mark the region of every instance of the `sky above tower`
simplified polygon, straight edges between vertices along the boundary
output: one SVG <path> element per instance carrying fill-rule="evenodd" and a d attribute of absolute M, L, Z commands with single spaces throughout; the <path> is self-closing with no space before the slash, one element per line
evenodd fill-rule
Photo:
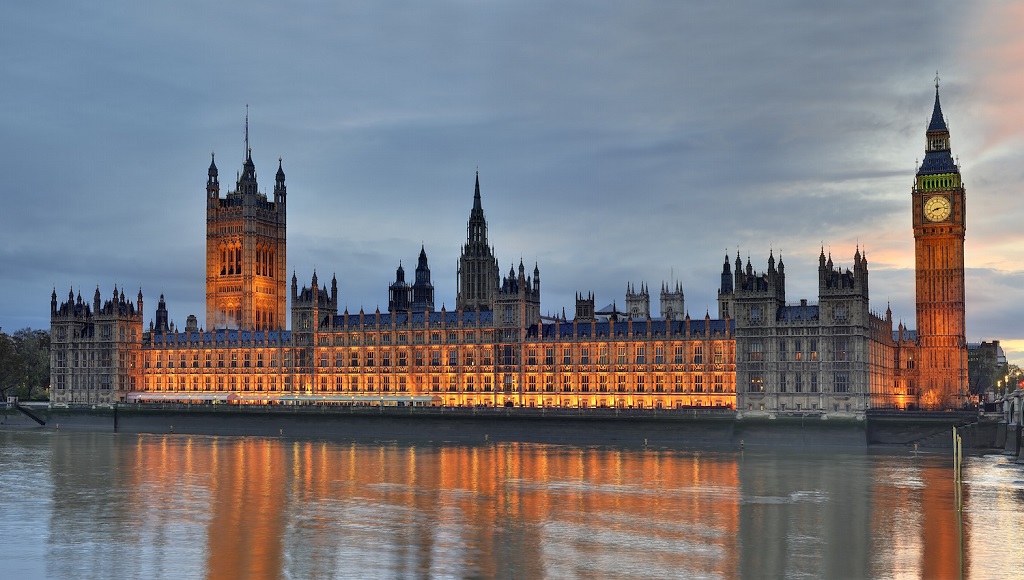
<path fill-rule="evenodd" d="M 261 191 L 270 192 L 280 156 L 288 185 L 288 268 L 302 280 L 337 273 L 342 310 L 384 310 L 398 263 L 414 264 L 422 243 L 429 258 L 437 308 L 455 305 L 456 269 L 479 167 L 482 201 L 500 270 L 540 264 L 543 313 L 572 315 L 576 292 L 594 292 L 597 305 L 623 302 L 627 283 L 649 285 L 655 315 L 661 283 L 682 283 L 691 316 L 716 315 L 716 291 L 725 254 L 764 270 L 770 252 L 786 261 L 788 300 L 817 299 L 817 256 L 823 247 L 838 265 L 851 268 L 857 246 L 869 258 L 872 308 L 915 327 L 911 189 L 933 103 L 936 69 L 952 142 L 967 187 L 967 340 L 1000 339 L 1012 361 L 1024 364 L 1024 309 L 1021 305 L 1024 208 L 1016 204 L 1024 172 L 1024 3 L 999 1 L 823 2 L 808 1 L 705 3 L 589 0 L 557 2 L 207 2 L 183 0 L 165 3 L 12 2 L 0 12 L 0 56 L 4 219 L 0 234 L 0 325 L 7 333 L 23 327 L 48 328 L 50 290 L 109 294 L 114 284 L 146 295 L 147 322 L 162 292 L 179 327 L 190 313 L 204 320 L 205 183 L 210 151 L 215 151 L 223 191 L 232 186 L 244 160 L 244 119 L 248 104 L 250 144 Z"/>

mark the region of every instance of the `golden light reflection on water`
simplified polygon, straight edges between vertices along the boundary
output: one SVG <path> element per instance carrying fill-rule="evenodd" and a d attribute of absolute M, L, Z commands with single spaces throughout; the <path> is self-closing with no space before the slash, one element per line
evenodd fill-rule
<path fill-rule="evenodd" d="M 246 578 L 301 577 L 723 577 L 921 577 L 992 576 L 991 571 L 1021 569 L 1021 560 L 999 562 L 992 539 L 1024 525 L 1020 478 L 1003 460 L 971 458 L 962 526 L 953 505 L 953 484 L 945 458 L 815 453 L 713 453 L 520 445 L 444 446 L 363 445 L 250 438 L 61 434 L 50 437 L 52 493 L 46 571 L 49 577 Z"/>

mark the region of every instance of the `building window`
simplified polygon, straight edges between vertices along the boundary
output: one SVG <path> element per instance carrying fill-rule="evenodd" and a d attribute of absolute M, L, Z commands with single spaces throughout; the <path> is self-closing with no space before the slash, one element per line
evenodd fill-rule
<path fill-rule="evenodd" d="M 748 361 L 760 362 L 764 360 L 762 346 L 761 342 L 757 340 L 754 340 L 749 343 L 748 348 Z"/>
<path fill-rule="evenodd" d="M 569 365 L 572 363 L 571 354 L 571 347 L 565 345 L 562 350 L 562 355 L 563 365 Z"/>
<path fill-rule="evenodd" d="M 779 373 L 779 393 L 783 393 L 787 392 L 786 373 L 782 372 L 784 373 Z"/>
<path fill-rule="evenodd" d="M 810 393 L 818 393 L 819 391 L 818 382 L 818 378 L 817 374 L 810 374 Z"/>
<path fill-rule="evenodd" d="M 849 338 L 845 336 L 834 337 L 834 361 L 845 361 L 849 360 L 849 355 L 848 351 L 849 345 Z"/>
<path fill-rule="evenodd" d="M 644 364 L 646 361 L 645 353 L 646 351 L 645 345 L 640 344 L 636 346 L 635 360 L 635 364 Z"/>
<path fill-rule="evenodd" d="M 692 350 L 692 360 L 693 364 L 703 364 L 703 345 L 698 343 L 694 343 Z"/>
<path fill-rule="evenodd" d="M 758 372 L 754 372 L 749 374 L 749 392 L 754 393 L 764 393 L 764 383 L 762 373 Z"/>
<path fill-rule="evenodd" d="M 836 322 L 845 322 L 847 319 L 847 310 L 845 305 L 841 304 L 836 306 L 834 312 Z"/>
<path fill-rule="evenodd" d="M 844 372 L 839 372 L 834 374 L 834 392 L 839 393 L 849 393 L 848 374 Z"/>
<path fill-rule="evenodd" d="M 693 392 L 698 393 L 704 393 L 703 376 L 701 375 L 695 375 L 694 378 L 693 388 Z"/>

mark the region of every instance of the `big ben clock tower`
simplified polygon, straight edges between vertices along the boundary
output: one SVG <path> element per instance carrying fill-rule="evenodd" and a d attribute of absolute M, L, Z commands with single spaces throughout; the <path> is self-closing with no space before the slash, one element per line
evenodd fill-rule
<path fill-rule="evenodd" d="M 966 218 L 965 193 L 958 165 L 953 160 L 950 148 L 950 135 L 940 107 L 937 76 L 936 93 L 933 111 L 926 133 L 926 154 L 917 172 L 912 197 L 916 282 L 916 315 L 919 351 L 917 365 L 919 401 L 923 408 L 951 408 L 961 404 L 960 396 L 967 388 L 967 356 L 965 326 L 965 287 L 964 248 Z"/>

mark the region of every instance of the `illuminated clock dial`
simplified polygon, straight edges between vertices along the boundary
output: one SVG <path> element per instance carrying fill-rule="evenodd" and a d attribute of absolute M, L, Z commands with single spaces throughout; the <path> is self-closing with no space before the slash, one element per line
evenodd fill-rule
<path fill-rule="evenodd" d="M 926 201 L 924 208 L 924 215 L 929 221 L 936 222 L 942 221 L 948 218 L 951 212 L 951 205 L 949 199 L 943 196 L 933 196 Z"/>

